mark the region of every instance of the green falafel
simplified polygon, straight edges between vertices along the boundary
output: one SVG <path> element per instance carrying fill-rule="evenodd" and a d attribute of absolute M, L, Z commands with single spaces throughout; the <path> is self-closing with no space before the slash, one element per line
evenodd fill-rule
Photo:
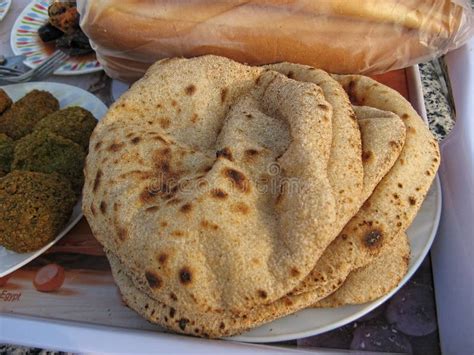
<path fill-rule="evenodd" d="M 40 130 L 32 133 L 24 137 L 15 143 L 14 158 L 11 169 L 16 170 L 36 171 L 46 173 L 59 173 L 69 180 L 74 191 L 79 194 L 82 188 L 84 180 L 83 169 L 85 158 L 85 153 L 81 146 L 66 138 L 64 138 L 46 130 Z"/>
<path fill-rule="evenodd" d="M 32 132 L 37 123 L 46 116 L 58 110 L 59 108 L 59 102 L 53 95 L 45 91 L 33 90 L 15 103 L 0 116 L 0 133 L 4 133 L 15 140 L 16 140 Z"/>
<path fill-rule="evenodd" d="M 0 132 L 0 177 L 6 175 L 10 170 L 11 164 L 13 159 L 14 145 L 14 141 L 6 135 Z"/>
<path fill-rule="evenodd" d="M 10 108 L 12 104 L 12 100 L 11 99 L 6 92 L 2 89 L 0 89 L 0 114 L 1 114 L 9 108 Z"/>
<path fill-rule="evenodd" d="M 93 115 L 89 111 L 77 106 L 69 107 L 55 112 L 45 117 L 35 126 L 35 130 L 39 130 L 46 129 L 58 135 L 71 140 L 80 145 L 87 151 L 89 143 L 90 136 L 95 127 L 97 122 Z"/>
<path fill-rule="evenodd" d="M 76 201 L 75 195 L 66 179 L 58 174 L 47 174 L 35 172 L 19 171 L 15 171 L 0 179 L 0 245 L 17 252 L 29 252 L 39 249 L 55 238 L 70 217 Z"/>

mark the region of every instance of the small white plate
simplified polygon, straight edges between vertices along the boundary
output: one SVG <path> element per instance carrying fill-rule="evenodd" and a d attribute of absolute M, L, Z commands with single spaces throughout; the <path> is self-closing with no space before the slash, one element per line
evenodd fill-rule
<path fill-rule="evenodd" d="M 14 102 L 18 100 L 29 92 L 35 89 L 47 91 L 57 98 L 61 108 L 72 106 L 79 106 L 91 112 L 98 121 L 104 116 L 107 111 L 106 105 L 100 100 L 89 92 L 76 87 L 64 84 L 44 82 L 33 82 L 31 83 L 26 83 L 2 86 L 2 89 L 11 97 Z M 26 253 L 17 253 L 6 249 L 0 245 L 0 278 L 18 269 L 43 253 L 71 230 L 79 221 L 82 217 L 81 202 L 80 198 L 74 209 L 71 218 L 63 229 L 54 240 L 42 248 L 34 252 Z"/>
<path fill-rule="evenodd" d="M 11 5 L 11 0 L 0 0 L 0 21 L 2 21 L 9 9 Z"/>
<path fill-rule="evenodd" d="M 47 11 L 50 0 L 32 0 L 25 8 L 18 17 L 11 31 L 10 42 L 11 48 L 15 55 L 26 55 L 27 59 L 23 63 L 33 69 L 44 61 L 55 49 L 50 49 L 43 43 L 38 34 L 38 29 L 48 22 L 48 15 Z M 67 60 L 54 74 L 59 75 L 74 75 L 85 74 L 99 71 L 103 69 L 96 59 L 95 54 L 91 55 L 72 57 Z"/>
<path fill-rule="evenodd" d="M 365 304 L 323 309 L 309 308 L 283 318 L 274 321 L 237 336 L 228 338 L 229 340 L 258 343 L 284 341 L 312 336 L 335 329 L 361 317 L 380 305 L 392 296 L 408 281 L 418 268 L 426 256 L 432 244 L 436 234 L 440 218 L 442 202 L 439 178 L 437 176 L 421 208 L 414 221 L 407 231 L 411 249 L 411 255 L 408 272 L 397 287 L 386 295 L 374 301 Z"/>

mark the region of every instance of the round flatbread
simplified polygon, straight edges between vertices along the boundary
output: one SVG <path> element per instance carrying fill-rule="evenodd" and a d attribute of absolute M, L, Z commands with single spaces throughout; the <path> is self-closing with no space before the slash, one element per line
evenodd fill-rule
<path fill-rule="evenodd" d="M 177 303 L 177 299 L 172 299 L 162 302 L 148 296 L 144 289 L 132 281 L 127 270 L 112 253 L 108 252 L 114 276 L 122 291 L 124 301 L 133 309 L 152 322 L 162 325 L 177 332 L 208 337 L 230 336 L 309 306 L 322 298 L 335 291 L 339 284 L 330 285 L 326 288 L 321 288 L 295 295 L 288 295 L 270 304 L 249 309 L 238 315 L 227 312 L 218 313 L 214 312 L 200 312 L 193 308 Z M 399 154 L 405 138 L 405 127 L 398 116 L 384 112 L 379 112 L 380 119 L 368 118 L 360 118 L 367 121 L 361 125 L 362 146 L 364 151 L 372 151 L 373 159 L 365 160 L 364 167 L 367 172 L 365 180 L 365 184 L 374 188 L 376 184 L 391 167 Z M 350 263 L 346 262 L 335 266 L 327 262 L 328 270 L 336 271 L 340 267 L 345 277 L 350 271 Z M 331 258 L 325 257 L 326 250 L 320 260 L 331 262 Z M 396 145 L 387 143 L 395 140 Z M 386 144 L 381 144 L 382 140 Z"/>
<path fill-rule="evenodd" d="M 85 172 L 84 213 L 96 238 L 119 259 L 129 271 L 134 283 L 154 298 L 165 302 L 175 297 L 181 305 L 205 312 L 229 311 L 238 314 L 256 306 L 273 302 L 291 291 L 310 271 L 319 257 L 338 232 L 334 227 L 335 201 L 327 175 L 327 166 L 330 153 L 332 108 L 317 85 L 292 80 L 276 72 L 245 66 L 221 57 L 207 56 L 194 59 L 174 59 L 157 63 L 148 73 L 117 101 L 92 134 Z"/>
<path fill-rule="evenodd" d="M 281 63 L 266 66 L 266 68 L 279 72 L 294 80 L 314 83 L 322 89 L 326 99 L 331 105 L 333 109 L 331 153 L 328 164 L 328 177 L 336 197 L 337 213 L 337 222 L 341 229 L 360 207 L 359 201 L 363 186 L 363 179 L 364 173 L 362 163 L 361 140 L 359 128 L 353 109 L 347 96 L 340 84 L 324 71 L 308 66 L 289 63 Z"/>

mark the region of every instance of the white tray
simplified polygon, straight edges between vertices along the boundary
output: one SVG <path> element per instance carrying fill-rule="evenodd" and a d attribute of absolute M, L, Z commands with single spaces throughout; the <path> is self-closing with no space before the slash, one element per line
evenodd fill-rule
<path fill-rule="evenodd" d="M 226 353 L 238 353 L 242 351 L 267 351 L 266 347 L 248 348 L 248 345 L 231 342 L 205 340 L 160 333 L 151 333 L 147 331 L 127 330 L 111 327 L 95 326 L 87 324 L 36 319 L 27 317 L 7 316 L 0 316 L 0 341 L 25 344 L 24 334 L 29 334 L 27 345 L 73 351 L 118 352 L 126 352 L 130 351 L 141 352 L 148 351 L 152 348 L 159 349 L 169 354 L 187 352 L 191 349 L 195 352 L 206 352 L 225 348 Z M 413 67 L 408 70 L 411 101 L 420 114 L 424 116 L 425 112 L 420 80 L 417 67 Z M 291 352 L 294 350 L 274 348 L 270 350 L 271 354 L 277 351 Z M 92 340 L 84 341 L 88 336 L 98 340 Z M 301 349 L 293 351 L 301 353 Z M 61 337 L 56 336 L 60 332 Z"/>

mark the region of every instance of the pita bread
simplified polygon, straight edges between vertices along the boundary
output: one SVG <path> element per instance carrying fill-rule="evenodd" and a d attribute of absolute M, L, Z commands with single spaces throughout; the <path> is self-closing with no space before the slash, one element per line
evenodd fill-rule
<path fill-rule="evenodd" d="M 181 304 L 177 304 L 174 299 L 164 303 L 150 297 L 138 285 L 133 283 L 125 267 L 108 251 L 109 258 L 116 281 L 122 291 L 124 301 L 133 309 L 152 322 L 160 324 L 177 332 L 208 337 L 228 336 L 242 332 L 248 329 L 307 307 L 336 289 L 337 285 L 332 286 L 331 290 L 322 292 L 321 290 L 286 296 L 268 305 L 256 307 L 238 315 L 228 313 L 204 312 L 198 312 L 194 309 Z M 375 159 L 367 160 L 364 164 L 365 169 L 368 173 L 365 178 L 366 184 L 374 187 L 395 161 L 401 150 L 405 137 L 405 130 L 403 124 L 398 116 L 384 112 L 380 112 L 381 119 L 367 118 L 367 122 L 361 126 L 362 145 L 364 151 L 372 151 Z M 398 145 L 388 144 L 378 144 L 382 141 L 388 142 L 397 141 Z M 379 175 L 371 173 L 377 171 Z"/>
<path fill-rule="evenodd" d="M 358 213 L 345 228 L 348 236 L 348 240 L 353 241 L 357 251 L 357 257 L 354 264 L 355 268 L 363 267 L 371 262 L 379 253 L 384 244 L 388 245 L 399 233 L 404 231 L 409 227 L 417 213 L 432 183 L 440 163 L 440 156 L 438 144 L 426 125 L 407 100 L 402 97 L 398 92 L 367 77 L 354 75 L 340 76 L 334 75 L 335 79 L 339 81 L 348 94 L 353 104 L 358 105 L 364 105 L 391 112 L 401 117 L 406 128 L 406 136 L 405 143 L 398 159 L 390 171 L 382 180 Z"/>
<path fill-rule="evenodd" d="M 327 247 L 337 234 L 338 197 L 333 191 L 328 168 L 332 153 L 332 105 L 326 101 L 320 88 L 314 84 L 295 81 L 273 71 L 259 71 L 218 57 L 204 57 L 191 60 L 177 59 L 159 63 L 114 106 L 93 135 L 87 160 L 84 210 L 94 233 L 106 249 L 115 278 L 128 305 L 149 320 L 181 333 L 212 337 L 235 334 L 309 306 L 335 291 L 351 272 L 374 261 L 394 238 L 390 228 L 402 218 L 408 221 L 416 211 L 412 208 L 397 220 L 392 201 L 391 183 L 384 183 L 405 150 L 410 133 L 421 146 L 410 148 L 406 154 L 411 158 L 409 169 L 398 172 L 397 188 L 404 191 L 405 181 L 410 188 L 414 161 L 426 162 L 418 154 L 427 150 L 430 143 L 422 132 L 406 132 L 400 117 L 407 121 L 411 113 L 392 110 L 374 100 L 354 100 L 358 83 L 344 85 L 353 103 L 377 108 L 356 108 L 361 120 L 364 179 L 359 203 L 371 196 L 334 241 Z M 174 174 L 192 181 L 204 175 L 211 189 L 206 193 L 192 189 L 186 193 L 171 180 Z M 384 88 L 376 96 L 409 110 L 399 95 Z M 256 195 L 257 177 L 278 187 Z M 411 198 L 425 198 L 421 186 L 414 197 L 411 189 L 402 195 L 413 206 Z M 288 293 L 305 279 L 304 292 L 297 294 Z M 291 179 L 296 177 L 300 188 L 292 191 Z M 212 174 L 229 169 L 238 171 L 230 174 Z M 271 162 L 276 171 L 264 168 Z M 370 81 L 372 89 L 382 85 Z M 381 132 L 371 125 L 383 125 Z M 224 196 L 224 201 L 213 201 Z"/>
<path fill-rule="evenodd" d="M 336 198 L 337 213 L 336 218 L 338 232 L 357 211 L 360 206 L 360 197 L 362 190 L 364 173 L 362 163 L 361 139 L 356 117 L 346 93 L 340 85 L 330 75 L 323 71 L 309 66 L 289 63 L 281 63 L 267 66 L 266 68 L 279 72 L 295 80 L 314 83 L 322 89 L 325 97 L 333 108 L 331 153 L 328 164 L 328 177 Z"/>
<path fill-rule="evenodd" d="M 406 136 L 405 143 L 399 157 L 391 170 L 382 180 L 354 218 L 346 225 L 340 236 L 330 245 L 324 254 L 331 254 L 329 259 L 322 257 L 311 274 L 312 281 L 305 280 L 308 289 L 321 289 L 321 285 L 333 284 L 325 288 L 326 292 L 335 284 L 342 284 L 341 280 L 333 275 L 327 277 L 317 270 L 332 270 L 331 265 L 345 265 L 345 271 L 340 266 L 338 274 L 344 280 L 347 276 L 346 272 L 356 270 L 369 264 L 385 249 L 389 247 L 395 237 L 409 227 L 418 211 L 434 178 L 440 162 L 439 145 L 425 124 L 407 100 L 395 91 L 367 77 L 354 75 L 344 76 L 333 76 L 341 83 L 348 94 L 353 104 L 358 105 L 366 105 L 391 112 L 401 117 L 406 128 Z M 368 117 L 374 117 L 378 115 L 375 111 L 363 107 L 358 113 L 364 112 Z M 372 158 L 372 152 L 364 151 L 365 158 Z M 341 261 L 342 257 L 350 255 L 348 259 Z"/>
<path fill-rule="evenodd" d="M 410 254 L 410 247 L 408 242 L 408 238 L 405 233 L 402 233 L 394 239 L 392 244 L 371 263 L 361 268 L 351 272 L 341 287 L 334 293 L 315 304 L 314 307 L 324 308 L 325 307 L 336 307 L 349 304 L 360 304 L 372 301 L 383 296 L 396 287 L 407 273 L 408 269 Z"/>
<path fill-rule="evenodd" d="M 163 325 L 177 332 L 208 337 L 230 335 L 242 332 L 253 326 L 263 323 L 272 319 L 262 319 L 257 323 L 253 323 L 258 313 L 252 313 L 244 318 L 228 318 L 217 314 L 193 315 L 157 301 L 136 289 L 130 279 L 122 268 L 117 258 L 111 254 L 108 255 L 114 278 L 121 290 L 124 302 L 144 317 L 152 321 Z M 335 307 L 347 304 L 359 304 L 369 302 L 381 297 L 396 287 L 407 271 L 410 252 L 408 241 L 406 234 L 402 233 L 397 240 L 396 247 L 389 252 L 383 254 L 372 263 L 363 268 L 352 272 L 343 285 L 333 294 L 317 303 L 315 307 Z M 292 297 L 285 297 L 280 303 L 286 304 L 287 313 L 292 313 Z M 309 293 L 295 297 L 300 302 L 307 301 Z M 219 329 L 216 335 L 215 329 Z"/>
<path fill-rule="evenodd" d="M 179 304 L 204 312 L 221 312 L 225 310 L 238 314 L 256 306 L 273 302 L 288 293 L 309 273 L 324 250 L 337 234 L 335 228 L 335 201 L 327 176 L 327 164 L 330 154 L 332 109 L 317 85 L 292 80 L 278 73 L 245 66 L 221 57 L 207 56 L 193 59 L 176 59 L 160 62 L 152 67 L 142 79 L 117 101 L 92 134 L 85 175 L 83 210 L 96 238 L 117 257 L 128 271 L 135 284 L 150 296 L 163 302 L 177 297 Z M 201 179 L 207 186 L 195 186 Z"/>

